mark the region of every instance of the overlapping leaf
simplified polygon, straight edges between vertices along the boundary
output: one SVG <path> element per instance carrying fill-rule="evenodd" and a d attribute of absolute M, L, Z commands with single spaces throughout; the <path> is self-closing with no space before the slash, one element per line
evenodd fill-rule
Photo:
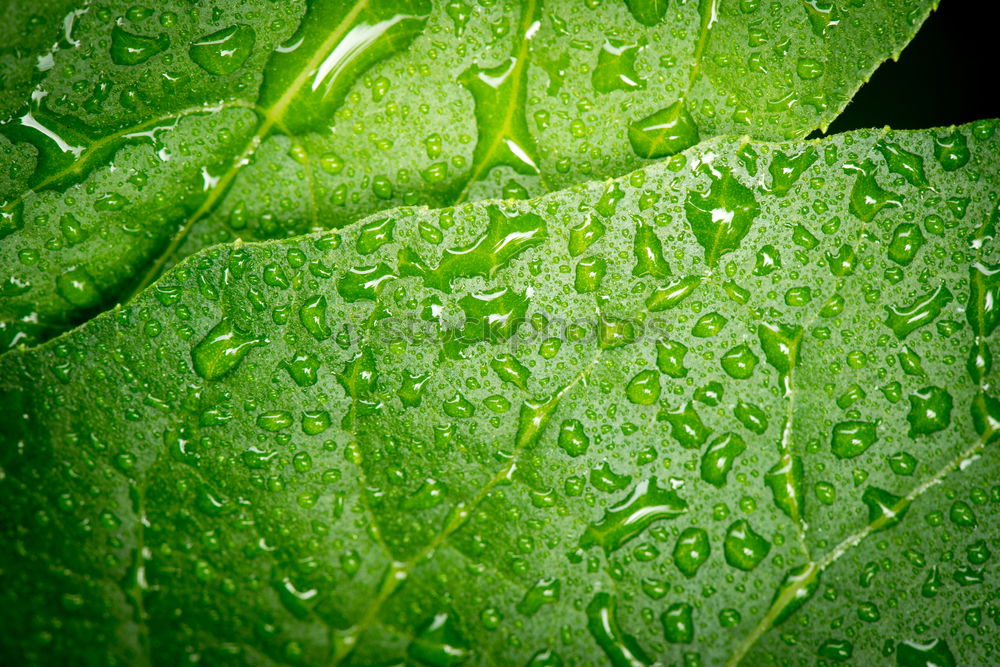
<path fill-rule="evenodd" d="M 2 442 L 4 653 L 25 661 L 281 664 L 700 664 L 895 660 L 899 665 L 986 664 L 995 658 L 998 404 L 992 355 L 998 322 L 996 122 L 925 132 L 862 131 L 820 141 L 773 144 L 717 139 L 622 178 L 520 202 L 482 202 L 439 211 L 404 207 L 341 229 L 284 241 L 218 246 L 191 257 L 127 305 L 45 345 L 0 358 Z"/>
<path fill-rule="evenodd" d="M 935 3 L 931 0 L 816 1 L 612 0 L 587 4 L 568 0 L 490 2 L 391 0 L 264 2 L 198 4 L 166 2 L 154 7 L 114 2 L 66 8 L 11 4 L 4 25 L 19 36 L 3 57 L 0 200 L 0 343 L 4 348 L 46 339 L 132 294 L 182 256 L 221 240 L 278 238 L 338 225 L 401 203 L 436 206 L 489 197 L 519 198 L 599 177 L 615 176 L 715 135 L 748 133 L 760 139 L 799 137 L 828 124 L 880 61 L 898 54 Z M 38 11 L 58 28 L 37 38 Z M 46 37 L 54 47 L 32 53 Z"/>

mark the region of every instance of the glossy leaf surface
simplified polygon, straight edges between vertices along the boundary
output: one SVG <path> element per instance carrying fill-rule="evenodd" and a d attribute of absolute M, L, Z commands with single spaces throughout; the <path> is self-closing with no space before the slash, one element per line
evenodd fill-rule
<path fill-rule="evenodd" d="M 995 659 L 997 529 L 1000 509 L 996 436 L 1000 414 L 996 367 L 998 276 L 997 123 L 992 121 L 957 128 L 916 132 L 863 131 L 814 142 L 762 143 L 719 138 L 632 174 L 521 202 L 481 202 L 443 210 L 399 208 L 334 231 L 274 242 L 220 245 L 188 258 L 131 303 L 39 347 L 0 358 L 1 447 L 3 652 L 21 662 L 272 664 L 748 664 L 825 661 L 899 665 L 986 664 Z M 966 147 L 963 155 L 938 150 L 944 138 Z"/>
<path fill-rule="evenodd" d="M 46 339 L 129 297 L 186 254 L 224 240 L 281 238 L 342 224 L 399 204 L 447 205 L 466 200 L 527 197 L 596 178 L 616 176 L 720 134 L 747 134 L 762 139 L 798 138 L 829 123 L 879 63 L 900 52 L 934 4 L 931 0 L 870 0 L 866 2 L 673 0 L 613 0 L 589 5 L 572 0 L 476 2 L 416 0 L 318 0 L 311 2 L 161 3 L 155 7 L 113 2 L 72 7 L 11 2 L 3 11 L 5 45 L 0 52 L 0 272 L 11 281 L 0 289 L 0 343 L 3 349 Z"/>

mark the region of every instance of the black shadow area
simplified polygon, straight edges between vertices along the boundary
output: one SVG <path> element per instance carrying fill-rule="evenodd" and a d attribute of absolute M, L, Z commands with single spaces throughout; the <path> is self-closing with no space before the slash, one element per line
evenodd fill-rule
<path fill-rule="evenodd" d="M 1000 73 L 997 68 L 1000 63 L 1000 3 L 995 0 L 942 0 L 939 9 L 931 14 L 910 44 L 906 46 L 897 62 L 888 61 L 879 67 L 840 116 L 830 125 L 827 134 L 867 128 L 888 126 L 895 129 L 919 129 L 960 124 L 980 119 L 1000 117 Z"/>

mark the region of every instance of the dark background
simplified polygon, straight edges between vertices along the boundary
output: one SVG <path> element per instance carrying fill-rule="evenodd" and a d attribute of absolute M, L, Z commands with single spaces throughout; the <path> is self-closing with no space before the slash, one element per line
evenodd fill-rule
<path fill-rule="evenodd" d="M 959 124 L 981 119 L 1000 117 L 1000 71 L 1000 3 L 996 0 L 942 0 L 939 9 L 931 14 L 910 44 L 903 50 L 898 62 L 888 61 L 878 68 L 868 83 L 864 84 L 847 108 L 829 127 L 828 134 L 869 127 L 890 126 L 895 129 L 918 129 Z"/>

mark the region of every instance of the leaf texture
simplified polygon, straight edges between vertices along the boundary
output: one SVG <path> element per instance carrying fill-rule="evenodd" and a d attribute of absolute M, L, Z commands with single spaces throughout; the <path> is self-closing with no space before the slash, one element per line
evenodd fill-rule
<path fill-rule="evenodd" d="M 0 343 L 3 349 L 48 338 L 129 297 L 186 254 L 224 240 L 281 238 L 343 224 L 399 204 L 439 206 L 486 198 L 524 198 L 596 178 L 615 177 L 716 135 L 746 133 L 761 139 L 799 138 L 831 121 L 880 62 L 899 53 L 935 3 L 931 1 L 870 0 L 866 2 L 617 0 L 585 5 L 570 0 L 482 2 L 413 0 L 324 0 L 275 3 L 258 1 L 209 5 L 167 2 L 153 9 L 121 2 L 67 8 L 57 34 L 33 37 L 39 9 L 29 3 L 9 5 L 5 27 L 28 35 L 3 54 L 3 122 L 0 126 L 0 275 Z M 43 21 L 53 22 L 61 5 L 53 5 Z"/>
<path fill-rule="evenodd" d="M 443 210 L 399 208 L 345 227 L 288 240 L 214 246 L 183 261 L 133 301 L 43 345 L 0 358 L 3 569 L 3 653 L 15 662 L 413 665 L 730 664 L 814 663 L 985 664 L 995 660 L 998 400 L 992 354 L 997 342 L 997 123 L 918 132 L 862 131 L 820 140 L 768 144 L 720 137 L 626 176 L 524 201 L 483 201 Z"/>

